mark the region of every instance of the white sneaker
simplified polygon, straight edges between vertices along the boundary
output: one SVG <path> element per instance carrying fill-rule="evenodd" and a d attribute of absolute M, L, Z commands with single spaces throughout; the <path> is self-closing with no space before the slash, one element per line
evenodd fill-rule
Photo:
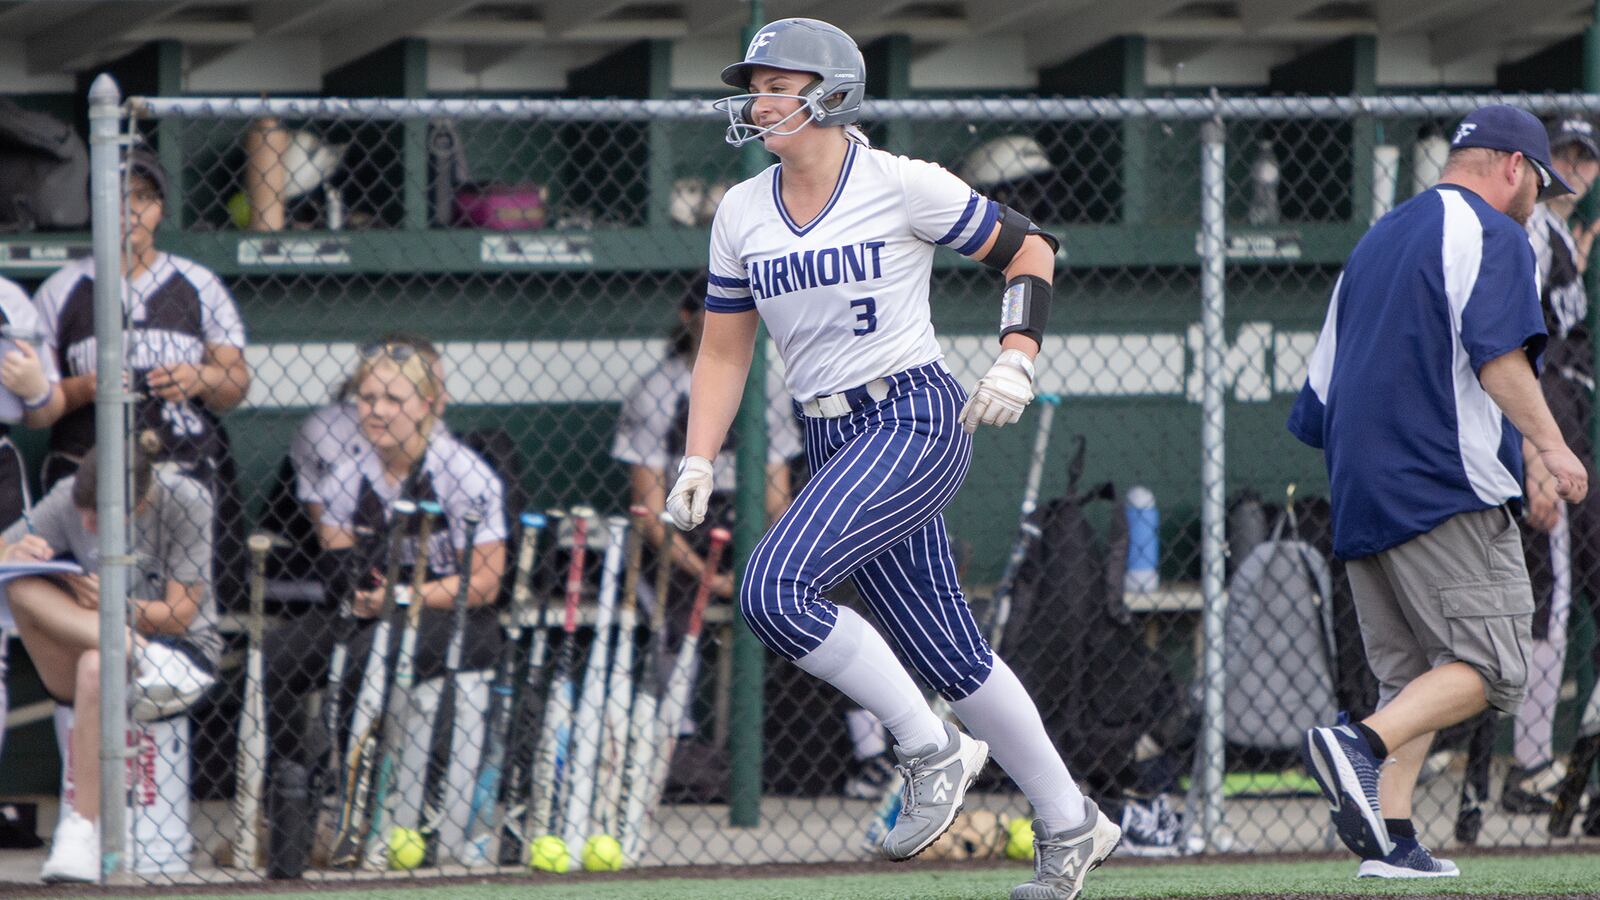
<path fill-rule="evenodd" d="M 215 678 L 198 667 L 184 654 L 164 644 L 151 642 L 137 651 L 137 670 L 132 690 L 131 715 L 135 721 L 154 721 L 178 715 L 196 703 L 215 682 Z"/>
<path fill-rule="evenodd" d="M 54 833 L 50 853 L 41 871 L 41 880 L 47 883 L 98 883 L 100 879 L 100 860 L 98 830 L 95 824 L 72 809 L 58 825 Z"/>
<path fill-rule="evenodd" d="M 1032 880 L 1013 889 L 1010 895 L 1011 900 L 1075 900 L 1080 896 L 1086 875 L 1114 852 L 1122 838 L 1122 830 L 1102 813 L 1092 801 L 1085 797 L 1087 817 L 1085 822 L 1073 829 L 1051 834 L 1046 832 L 1043 820 L 1034 820 L 1035 875 Z"/>
<path fill-rule="evenodd" d="M 946 721 L 946 745 L 942 750 L 931 745 L 908 751 L 896 745 L 893 750 L 899 761 L 896 766 L 902 777 L 901 808 L 892 828 L 884 837 L 880 845 L 883 855 L 894 861 L 905 861 L 923 851 L 947 831 L 961 810 L 966 792 L 983 768 L 988 758 L 988 745 L 965 734 Z"/>

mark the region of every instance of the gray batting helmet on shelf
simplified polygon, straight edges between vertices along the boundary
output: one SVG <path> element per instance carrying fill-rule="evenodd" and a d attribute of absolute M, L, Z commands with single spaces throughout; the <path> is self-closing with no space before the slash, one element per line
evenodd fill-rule
<path fill-rule="evenodd" d="M 748 91 L 753 69 L 760 66 L 815 74 L 816 79 L 799 92 L 803 110 L 809 110 L 811 120 L 822 126 L 843 126 L 857 121 L 865 94 L 865 60 L 853 39 L 835 26 L 815 19 L 791 18 L 768 23 L 752 38 L 743 60 L 726 67 L 721 74 L 723 82 Z M 737 146 L 770 133 L 791 134 L 801 126 L 785 131 L 774 131 L 788 122 L 790 117 L 765 127 L 755 125 L 749 118 L 750 106 L 759 93 L 748 93 L 718 100 L 716 106 L 729 114 L 730 124 L 726 139 Z"/>

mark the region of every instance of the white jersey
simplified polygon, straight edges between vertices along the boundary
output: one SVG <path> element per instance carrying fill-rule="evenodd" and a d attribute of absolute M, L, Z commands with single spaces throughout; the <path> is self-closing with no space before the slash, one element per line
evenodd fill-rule
<path fill-rule="evenodd" d="M 246 332 L 233 297 L 214 273 L 194 261 L 159 252 L 151 266 L 138 276 L 123 280 L 123 308 L 129 325 L 124 336 L 125 359 L 135 378 L 135 390 L 143 391 L 142 380 L 154 367 L 177 364 L 203 365 L 209 345 L 245 348 Z M 32 298 L 39 316 L 41 355 L 51 355 L 64 378 L 92 374 L 96 369 L 98 347 L 94 327 L 94 260 L 86 258 L 69 261 L 43 283 Z M 197 400 L 165 401 L 147 394 L 135 406 L 136 427 L 161 431 L 166 447 L 163 458 L 221 458 L 224 446 L 215 416 Z M 82 454 L 96 442 L 93 404 L 68 411 L 51 429 L 50 450 L 75 455 Z"/>
<path fill-rule="evenodd" d="M 455 555 L 443 552 L 447 546 L 457 554 L 465 550 L 465 516 L 470 510 L 483 518 L 474 538 L 476 546 L 506 540 L 505 516 L 502 480 L 480 456 L 448 433 L 436 433 L 431 439 L 420 471 L 429 488 L 422 494 L 436 496 L 448 524 L 448 537 L 437 530 L 430 544 L 430 570 L 441 575 L 455 574 Z M 337 462 L 316 492 L 325 504 L 322 524 L 351 530 L 359 522 L 363 489 L 369 489 L 381 503 L 380 508 L 386 511 L 399 496 L 401 485 L 386 478 L 376 452 L 364 452 Z"/>
<path fill-rule="evenodd" d="M 355 403 L 347 401 L 330 404 L 315 411 L 302 422 L 291 442 L 289 454 L 295 478 L 295 497 L 303 503 L 327 504 L 319 492 L 328 476 L 341 460 L 359 458 L 374 451 L 362 431 Z"/>
<path fill-rule="evenodd" d="M 139 370 L 177 363 L 202 364 L 207 345 L 246 346 L 245 328 L 233 297 L 215 274 L 192 260 L 158 252 L 153 265 L 136 277 L 124 280 L 124 310 L 131 323 L 124 342 L 129 366 Z M 42 342 L 69 376 L 95 372 L 97 347 L 92 330 L 94 260 L 84 257 L 65 264 L 42 284 L 32 299 L 39 315 Z"/>
<path fill-rule="evenodd" d="M 941 358 L 929 309 L 929 282 L 935 245 L 947 246 L 966 256 L 977 252 L 992 230 L 999 206 L 938 165 L 876 150 L 851 141 L 833 196 L 813 220 L 802 227 L 791 220 L 780 199 L 781 163 L 730 189 L 718 209 L 712 229 L 707 311 L 728 313 L 757 308 L 784 361 L 788 390 L 799 402 L 844 390 Z"/>

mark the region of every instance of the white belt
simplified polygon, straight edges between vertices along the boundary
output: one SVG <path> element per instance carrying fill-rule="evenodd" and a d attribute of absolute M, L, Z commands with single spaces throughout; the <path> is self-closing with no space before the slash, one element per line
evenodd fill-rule
<path fill-rule="evenodd" d="M 847 415 L 870 402 L 878 402 L 887 398 L 890 392 L 891 383 L 885 378 L 878 378 L 861 387 L 818 397 L 799 404 L 805 416 L 816 418 L 835 418 Z M 852 394 L 857 402 L 852 404 Z"/>

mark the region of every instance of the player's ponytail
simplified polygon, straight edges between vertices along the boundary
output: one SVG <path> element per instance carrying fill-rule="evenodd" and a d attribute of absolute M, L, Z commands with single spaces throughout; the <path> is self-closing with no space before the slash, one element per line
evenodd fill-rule
<path fill-rule="evenodd" d="M 154 480 L 154 461 L 164 448 L 160 433 L 147 429 L 138 433 L 131 449 L 131 479 L 132 495 L 129 500 L 135 506 L 148 495 Z M 83 457 L 77 470 L 72 488 L 73 505 L 80 510 L 96 510 L 98 501 L 98 459 L 97 448 L 91 448 Z"/>

